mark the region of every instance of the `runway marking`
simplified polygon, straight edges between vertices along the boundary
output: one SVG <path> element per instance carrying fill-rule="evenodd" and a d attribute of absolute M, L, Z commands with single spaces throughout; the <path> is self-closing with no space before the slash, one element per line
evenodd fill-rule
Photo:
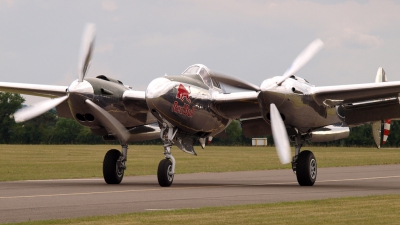
<path fill-rule="evenodd" d="M 347 179 L 337 180 L 333 180 L 317 181 L 317 183 L 319 183 L 333 182 L 346 181 L 351 181 L 366 180 L 370 180 L 385 179 L 396 178 L 400 178 L 400 176 L 388 176 L 384 177 L 379 177 L 363 178 Z"/>
<path fill-rule="evenodd" d="M 86 178 L 88 179 L 77 178 L 73 179 L 73 178 L 71 179 L 56 179 L 40 180 L 30 180 L 20 181 L 23 182 L 46 182 L 63 181 L 95 181 L 104 180 L 100 178 Z M 18 182 L 17 180 L 16 182 Z"/>
<path fill-rule="evenodd" d="M 248 185 L 233 184 L 231 185 L 215 185 L 196 187 L 190 187 L 174 188 L 176 187 L 168 188 L 156 188 L 150 189 L 130 190 L 112 191 L 94 192 L 72 193 L 60 194 L 38 195 L 16 196 L 0 197 L 0 199 L 8 199 L 27 198 L 50 197 L 68 196 L 83 195 L 105 194 L 120 193 L 138 192 L 153 191 L 159 191 L 163 190 L 167 191 L 170 190 L 195 189 L 212 188 L 231 187 L 235 187 L 246 186 Z M 340 182 L 347 181 L 355 181 L 370 180 L 385 179 L 396 178 L 400 178 L 400 176 L 388 176 L 384 177 L 380 177 L 360 178 L 356 178 L 336 180 L 327 180 L 317 181 L 316 183 Z M 272 185 L 295 184 L 298 182 L 284 182 L 282 183 L 274 183 L 256 184 L 252 186 Z"/>
<path fill-rule="evenodd" d="M 152 191 L 171 190 L 191 189 L 209 188 L 214 187 L 224 187 L 222 186 L 218 186 L 214 185 L 216 186 L 212 186 L 192 187 L 172 188 L 158 188 L 150 189 L 130 190 L 113 191 L 95 192 L 91 192 L 75 193 L 57 194 L 41 195 L 37 195 L 17 196 L 6 196 L 0 197 L 0 199 L 9 199 L 24 198 L 28 198 L 47 197 L 52 197 L 65 196 L 84 195 L 104 194 L 120 193 L 139 192 Z"/>
<path fill-rule="evenodd" d="M 372 180 L 382 179 L 399 178 L 400 178 L 400 176 L 387 176 L 385 177 L 379 177 L 361 178 L 352 178 L 348 179 L 334 180 L 328 180 L 316 181 L 316 183 L 322 183 L 335 182 L 352 181 Z M 286 182 L 282 183 L 272 183 L 258 184 L 261 185 L 276 185 L 293 184 L 298 184 L 298 182 Z"/>
<path fill-rule="evenodd" d="M 177 210 L 173 208 L 171 209 L 146 209 L 144 210 L 151 211 L 168 211 Z"/>

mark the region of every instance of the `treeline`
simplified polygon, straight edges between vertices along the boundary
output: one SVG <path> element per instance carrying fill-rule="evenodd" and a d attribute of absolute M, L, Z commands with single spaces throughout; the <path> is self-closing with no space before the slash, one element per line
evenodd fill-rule
<path fill-rule="evenodd" d="M 9 93 L 0 92 L 0 143 L 3 144 L 85 144 L 83 143 L 97 144 L 104 143 L 101 137 L 93 135 L 89 128 L 80 125 L 79 123 L 72 119 L 58 118 L 55 110 L 51 110 L 41 115 L 26 122 L 20 123 L 15 123 L 13 116 L 13 113 L 22 107 L 22 105 L 25 100 L 21 95 Z"/>
<path fill-rule="evenodd" d="M 111 143 L 103 141 L 102 137 L 94 135 L 89 128 L 81 125 L 73 119 L 58 118 L 55 110 L 51 110 L 37 117 L 22 123 L 14 123 L 13 113 L 22 107 L 23 102 L 25 101 L 21 95 L 8 93 L 0 92 L 0 144 L 100 144 Z M 373 139 L 371 125 L 366 125 L 351 128 L 350 136 L 346 139 L 323 143 L 308 143 L 308 145 L 325 146 L 375 146 Z M 214 137 L 211 144 L 213 145 L 246 146 L 251 145 L 251 138 L 246 138 L 243 133 L 239 121 L 233 121 L 226 129 L 227 138 Z M 384 147 L 396 147 L 400 146 L 400 123 L 397 121 L 392 121 L 391 130 L 388 140 Z M 149 141 L 138 142 L 134 144 L 162 144 L 161 139 Z M 273 146 L 273 140 L 272 136 L 268 136 L 268 144 Z M 119 142 L 110 142 L 117 144 Z"/>

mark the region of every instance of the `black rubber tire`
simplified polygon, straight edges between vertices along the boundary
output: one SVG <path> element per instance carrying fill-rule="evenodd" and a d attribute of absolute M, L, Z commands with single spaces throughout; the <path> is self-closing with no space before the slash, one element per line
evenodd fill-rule
<path fill-rule="evenodd" d="M 107 184 L 117 184 L 121 183 L 122 180 L 124 175 L 124 169 L 118 169 L 117 162 L 120 156 L 121 156 L 121 152 L 115 149 L 110 149 L 106 154 L 104 158 L 103 165 L 103 175 L 104 179 Z"/>
<path fill-rule="evenodd" d="M 307 150 L 305 150 L 301 152 L 298 156 L 296 168 L 296 174 L 297 180 L 300 186 L 313 186 L 316 180 L 317 176 L 317 162 L 314 155 L 311 151 Z"/>
<path fill-rule="evenodd" d="M 172 162 L 168 159 L 164 159 L 160 161 L 157 172 L 158 182 L 161 187 L 168 187 L 172 185 L 173 181 L 174 175 L 169 175 L 169 173 L 172 169 Z"/>

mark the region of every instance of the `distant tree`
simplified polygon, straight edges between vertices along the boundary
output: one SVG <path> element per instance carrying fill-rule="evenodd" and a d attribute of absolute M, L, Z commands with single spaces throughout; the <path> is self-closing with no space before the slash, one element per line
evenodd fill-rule
<path fill-rule="evenodd" d="M 213 145 L 251 145 L 251 138 L 246 138 L 244 135 L 239 121 L 235 120 L 231 122 L 231 124 L 225 129 L 227 137 L 225 138 L 214 138 L 212 142 Z"/>
<path fill-rule="evenodd" d="M 53 135 L 52 139 L 52 143 L 59 144 L 75 144 L 77 143 L 77 139 L 81 129 L 81 125 L 79 123 L 72 119 L 63 118 L 59 118 L 56 124 Z"/>
<path fill-rule="evenodd" d="M 79 134 L 78 135 L 76 141 L 76 143 L 85 144 L 104 144 L 105 142 L 102 138 L 101 136 L 95 135 L 94 135 L 90 129 L 90 128 L 84 126 L 80 126 Z"/>
<path fill-rule="evenodd" d="M 54 129 L 57 119 L 56 111 L 53 109 L 39 116 L 25 122 L 16 124 L 14 127 L 12 134 L 11 143 L 24 144 L 46 144 L 50 143 L 52 138 Z"/>
<path fill-rule="evenodd" d="M 373 146 L 374 142 L 372 134 L 372 129 L 370 124 L 367 124 L 363 125 L 351 128 L 349 137 L 345 139 L 345 145 L 348 146 Z"/>
<path fill-rule="evenodd" d="M 4 92 L 0 92 L 0 143 L 10 143 L 13 128 L 16 124 L 12 116 L 15 112 L 16 111 L 22 107 L 22 103 L 25 101 L 23 97 L 19 94 L 16 94 Z"/>

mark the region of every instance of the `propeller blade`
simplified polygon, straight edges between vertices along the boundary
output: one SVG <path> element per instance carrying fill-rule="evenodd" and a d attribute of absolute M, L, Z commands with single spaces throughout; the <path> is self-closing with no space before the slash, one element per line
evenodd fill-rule
<path fill-rule="evenodd" d="M 94 43 L 96 28 L 95 24 L 89 23 L 87 23 L 83 33 L 81 45 L 80 55 L 78 67 L 79 71 L 78 80 L 80 82 L 82 82 L 85 76 L 90 65 Z"/>
<path fill-rule="evenodd" d="M 17 111 L 14 115 L 14 118 L 17 123 L 24 122 L 40 115 L 46 112 L 60 104 L 66 100 L 67 100 L 68 96 L 64 96 L 54 99 L 49 99 L 35 104 L 21 109 Z"/>
<path fill-rule="evenodd" d="M 88 99 L 87 98 L 85 102 L 86 102 L 88 106 L 92 109 L 92 112 L 96 118 L 100 121 L 103 126 L 105 127 L 115 135 L 116 135 L 121 142 L 126 143 L 130 137 L 130 134 L 128 130 L 114 117 L 106 111 Z"/>
<path fill-rule="evenodd" d="M 248 82 L 235 77 L 229 76 L 218 72 L 212 71 L 211 73 L 210 71 L 210 75 L 213 79 L 217 80 L 222 83 L 235 87 L 243 89 L 256 91 L 260 91 L 260 87 L 258 87 L 258 86 Z"/>
<path fill-rule="evenodd" d="M 323 46 L 324 45 L 322 41 L 320 39 L 316 39 L 305 48 L 297 57 L 293 62 L 290 68 L 283 74 L 279 80 L 278 79 L 277 85 L 279 85 L 289 77 L 294 74 L 299 70 L 315 56 Z"/>
<path fill-rule="evenodd" d="M 290 145 L 285 125 L 284 124 L 281 116 L 278 110 L 273 102 L 270 106 L 270 116 L 272 132 L 274 141 L 279 159 L 282 164 L 286 164 L 291 162 L 291 156 Z"/>

